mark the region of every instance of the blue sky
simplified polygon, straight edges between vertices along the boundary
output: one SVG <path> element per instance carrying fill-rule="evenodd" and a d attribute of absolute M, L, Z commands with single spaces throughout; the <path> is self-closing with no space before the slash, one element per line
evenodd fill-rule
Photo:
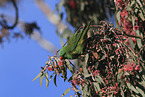
<path fill-rule="evenodd" d="M 37 42 L 33 40 L 28 37 L 23 38 L 25 39 L 16 39 L 10 38 L 10 41 L 6 41 L 3 45 L 4 45 L 4 48 L 0 47 L 0 91 L 0 97 L 60 97 L 65 90 L 70 87 L 71 87 L 70 83 L 65 82 L 65 84 L 59 77 L 59 82 L 57 79 L 57 88 L 53 83 L 53 79 L 51 82 L 48 88 L 46 90 L 45 84 L 45 80 L 43 81 L 42 86 L 41 88 L 39 84 L 39 79 L 38 79 L 33 82 L 32 83 L 32 79 L 41 71 L 40 67 L 45 65 L 45 63 L 47 60 L 47 56 L 52 54 L 40 47 Z M 55 25 L 51 24 L 47 19 L 37 7 L 33 0 L 24 0 L 19 4 L 20 18 L 24 21 L 28 22 L 32 22 L 36 21 L 42 32 L 42 36 L 53 43 L 59 48 L 61 48 L 59 40 L 59 38 L 56 34 L 56 29 Z M 55 8 L 55 3 L 59 1 L 60 0 L 47 0 L 47 4 L 53 9 Z M 68 97 L 74 93 L 72 92 L 65 96 Z M 3 12 L 2 8 L 1 10 L 0 8 L 0 12 Z M 12 10 L 8 11 L 11 12 Z"/>

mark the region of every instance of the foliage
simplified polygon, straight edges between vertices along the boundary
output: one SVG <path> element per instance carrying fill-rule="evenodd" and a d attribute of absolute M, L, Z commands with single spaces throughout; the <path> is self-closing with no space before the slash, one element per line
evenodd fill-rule
<path fill-rule="evenodd" d="M 71 60 L 66 59 L 61 61 L 57 56 L 49 57 L 49 59 L 45 66 L 42 69 L 40 77 L 46 76 L 50 71 L 54 73 L 48 78 L 48 76 L 46 77 L 47 83 L 51 80 L 52 76 L 54 78 L 54 82 L 56 86 L 56 76 L 61 75 L 65 82 L 66 80 L 72 84 L 72 89 L 78 97 L 82 96 L 83 97 L 100 97 L 104 96 L 105 97 L 109 96 L 116 97 L 130 97 L 134 96 L 139 97 L 143 97 L 145 93 L 145 19 L 144 4 L 143 0 L 114 0 L 116 4 L 116 8 L 115 17 L 117 24 L 118 28 L 114 28 L 114 26 L 102 20 L 98 25 L 91 24 L 89 29 L 88 34 L 92 35 L 87 38 L 87 44 L 84 51 L 82 55 L 80 55 L 75 64 L 71 62 Z M 69 77 L 67 76 L 68 70 L 73 74 Z M 70 88 L 64 92 L 63 96 L 70 91 Z M 77 7 L 73 5 L 71 8 L 76 9 Z M 72 17 L 73 19 L 76 17 Z M 70 3 L 73 4 L 75 3 Z M 79 27 L 82 28 L 84 27 Z"/>
<path fill-rule="evenodd" d="M 10 5 L 11 3 L 15 11 L 15 17 L 11 20 L 14 20 L 14 23 L 11 22 L 10 19 L 6 19 L 10 16 L 8 15 L 6 15 L 2 13 L 0 15 L 0 31 L 1 29 L 0 38 L 0 43 L 2 43 L 7 40 L 9 40 L 10 37 L 17 38 L 23 38 L 24 34 L 29 36 L 32 34 L 33 34 L 33 30 L 35 29 L 39 30 L 39 28 L 37 24 L 37 23 L 34 22 L 30 23 L 24 22 L 26 23 L 21 24 L 23 28 L 21 29 L 24 30 L 24 33 L 23 35 L 21 32 L 17 32 L 13 31 L 15 27 L 16 29 L 18 26 L 18 22 L 20 25 L 19 17 L 19 13 L 18 6 L 17 6 L 19 2 L 19 0 L 1 0 L 0 3 L 0 7 L 4 7 L 2 6 L 8 4 Z"/>
<path fill-rule="evenodd" d="M 56 8 L 58 12 L 59 13 L 61 18 L 63 19 L 64 15 L 64 12 L 62 11 L 62 7 L 66 8 L 65 9 L 65 11 L 67 15 L 66 20 L 67 18 L 67 20 L 72 26 L 77 28 L 78 27 L 82 25 L 82 24 L 86 24 L 91 21 L 90 20 L 97 24 L 99 23 L 99 21 L 106 19 L 114 13 L 114 9 L 113 9 L 115 4 L 114 4 L 113 0 L 61 0 L 59 4 L 58 4 Z"/>
<path fill-rule="evenodd" d="M 49 57 L 49 61 L 47 63 L 46 61 L 46 66 L 42 68 L 41 75 L 38 76 L 42 77 L 40 76 L 45 76 L 47 81 L 45 83 L 49 83 L 53 76 L 54 80 L 54 84 L 56 85 L 56 76 L 62 75 L 61 76 L 64 80 L 65 81 L 71 82 L 72 86 L 72 88 L 76 94 L 76 95 L 84 97 L 108 96 L 121 96 L 125 95 L 132 96 L 142 96 L 144 95 L 145 87 L 144 88 L 145 80 L 144 71 L 145 69 L 144 60 L 140 55 L 140 53 L 142 49 L 139 51 L 137 51 L 133 48 L 128 43 L 127 39 L 123 39 L 122 37 L 128 37 L 130 41 L 129 42 L 131 41 L 131 36 L 128 36 L 128 34 L 117 28 L 113 28 L 113 24 L 107 24 L 106 22 L 102 21 L 101 20 L 100 25 L 91 25 L 88 33 L 93 33 L 93 35 L 87 39 L 87 43 L 85 53 L 84 51 L 84 56 L 80 56 L 80 58 L 78 58 L 78 64 L 80 65 L 75 65 L 68 60 L 67 59 L 63 60 L 59 60 L 59 58 L 55 56 L 51 57 Z M 48 74 L 44 71 L 53 71 L 53 73 L 49 79 L 46 75 Z M 67 78 L 68 69 L 72 74 L 72 76 L 68 77 Z M 143 41 L 143 38 L 142 38 L 138 36 L 132 35 L 132 37 L 136 37 L 134 38 L 139 39 L 141 38 Z M 137 43 L 132 43 L 132 45 L 136 45 L 136 49 L 137 48 L 139 47 L 135 44 Z M 65 91 L 65 93 L 63 95 L 67 93 Z"/>
<path fill-rule="evenodd" d="M 131 96 L 143 97 L 145 93 L 145 2 L 142 0 L 114 0 L 114 2 L 111 0 L 61 0 L 61 2 L 57 5 L 57 9 L 60 16 L 63 20 L 63 14 L 64 14 L 61 10 L 64 5 L 64 9 L 65 8 L 67 16 L 67 21 L 74 27 L 80 27 L 77 32 L 81 30 L 81 29 L 85 27 L 80 25 L 84 24 L 88 25 L 87 24 L 91 19 L 93 22 L 89 27 L 88 33 L 88 37 L 82 41 L 86 41 L 86 45 L 85 45 L 83 53 L 77 55 L 80 55 L 74 63 L 72 60 L 65 59 L 61 60 L 56 55 L 51 57 L 49 56 L 45 66 L 41 68 L 41 72 L 33 79 L 33 81 L 40 77 L 40 85 L 41 87 L 43 78 L 47 79 L 46 80 L 46 87 L 48 87 L 51 80 L 53 79 L 55 85 L 57 86 L 57 77 L 60 76 L 66 81 L 70 82 L 72 86 L 65 91 L 61 96 L 65 96 L 71 89 L 76 93 L 73 95 L 80 97 L 80 96 L 85 97 L 100 97 L 105 96 L 122 97 L 122 96 L 133 97 Z M 0 43 L 9 38 L 11 29 L 15 28 L 18 22 L 18 10 L 16 0 L 1 0 L 0 5 L 2 5 L 6 2 L 12 3 L 16 12 L 15 16 L 15 20 L 13 24 L 6 20 L 4 15 L 1 15 L 0 25 L 1 29 L 0 38 Z M 26 23 L 23 25 L 26 35 L 32 35 L 34 29 L 39 29 L 36 23 Z M 109 24 L 106 22 L 101 20 L 107 19 L 108 15 L 107 15 L 109 11 L 110 15 L 115 11 L 115 19 L 117 24 L 117 28 L 114 28 L 113 24 Z M 18 33 L 14 33 L 15 37 L 22 37 L 22 35 Z M 72 75 L 68 76 L 68 72 L 71 72 Z M 71 45 L 70 41 L 67 45 Z M 51 76 L 48 72 L 52 72 Z M 108 9 L 105 8 L 107 5 Z M 79 40 L 79 44 L 81 43 Z"/>

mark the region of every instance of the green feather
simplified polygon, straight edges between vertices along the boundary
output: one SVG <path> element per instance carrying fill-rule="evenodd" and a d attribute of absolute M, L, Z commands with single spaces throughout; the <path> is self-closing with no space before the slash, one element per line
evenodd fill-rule
<path fill-rule="evenodd" d="M 86 43 L 87 37 L 87 33 L 89 29 L 90 24 L 86 26 L 85 26 L 83 30 L 80 32 L 76 32 L 69 40 L 66 47 L 65 45 L 61 50 L 60 48 L 59 56 L 64 58 L 65 59 L 76 59 L 79 55 L 83 54 L 83 51 L 85 46 L 87 42 Z"/>

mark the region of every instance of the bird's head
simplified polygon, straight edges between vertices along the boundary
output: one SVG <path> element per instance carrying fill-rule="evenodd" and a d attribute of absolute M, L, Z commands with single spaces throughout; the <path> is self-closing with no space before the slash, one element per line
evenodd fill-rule
<path fill-rule="evenodd" d="M 59 52 L 60 60 L 64 59 L 65 55 L 65 49 L 64 51 L 65 47 L 62 48 L 62 50 L 61 48 Z"/>

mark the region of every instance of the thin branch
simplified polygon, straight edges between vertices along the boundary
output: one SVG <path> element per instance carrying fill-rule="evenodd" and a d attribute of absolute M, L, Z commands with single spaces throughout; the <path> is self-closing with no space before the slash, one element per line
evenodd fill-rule
<path fill-rule="evenodd" d="M 143 37 L 142 36 L 132 35 L 131 35 L 124 33 L 126 35 L 130 37 L 138 38 L 143 39 Z"/>
<path fill-rule="evenodd" d="M 32 35 L 31 33 L 31 38 L 35 40 L 35 42 L 36 40 L 38 44 L 46 50 L 50 52 L 51 54 L 55 54 L 57 50 L 57 49 L 52 43 L 48 41 L 44 38 L 43 38 L 39 32 L 35 31 L 34 30 Z"/>
<path fill-rule="evenodd" d="M 115 33 L 119 35 L 123 35 L 123 34 L 129 37 L 131 37 L 143 39 L 143 37 L 142 36 L 132 35 L 128 34 L 117 28 L 113 29 L 121 32 L 121 34 Z"/>
<path fill-rule="evenodd" d="M 42 36 L 38 31 L 33 31 L 33 34 L 31 35 L 31 39 L 33 39 L 43 48 L 48 51 L 52 54 L 55 54 L 58 49 L 57 47 L 53 45 L 54 44 L 50 42 L 43 37 Z M 20 18 L 18 21 L 17 27 L 21 29 L 22 31 L 26 31 L 24 29 L 24 24 L 25 26 L 24 20 L 23 22 Z M 8 20 L 11 22 L 14 22 L 14 17 L 10 15 L 7 15 L 6 18 Z"/>
<path fill-rule="evenodd" d="M 49 21 L 57 26 L 60 31 L 60 34 L 62 34 L 64 30 L 67 26 L 60 21 L 60 17 L 53 13 L 49 7 L 50 6 L 46 5 L 46 2 L 45 4 L 43 0 L 36 0 L 36 2 L 39 7 L 47 17 Z"/>
<path fill-rule="evenodd" d="M 11 26 L 7 26 L 9 25 L 2 23 L 0 20 L 0 25 L 4 28 L 9 29 L 13 29 L 15 26 L 16 28 L 16 26 L 18 23 L 18 8 L 15 0 L 11 0 L 12 3 L 14 7 L 16 12 L 15 13 L 15 21 L 13 25 Z"/>

